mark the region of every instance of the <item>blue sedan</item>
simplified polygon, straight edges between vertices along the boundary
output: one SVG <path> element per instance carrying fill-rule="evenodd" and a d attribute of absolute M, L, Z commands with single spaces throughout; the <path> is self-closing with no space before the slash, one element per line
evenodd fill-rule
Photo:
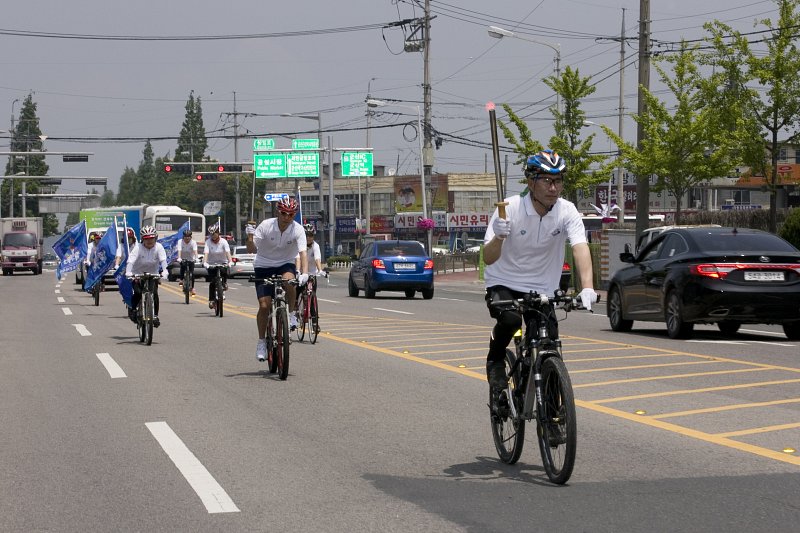
<path fill-rule="evenodd" d="M 376 241 L 367 245 L 358 259 L 352 262 L 348 282 L 348 292 L 350 297 L 357 297 L 360 290 L 363 290 L 367 298 L 374 298 L 378 291 L 404 291 L 406 298 L 413 298 L 416 291 L 420 291 L 424 299 L 432 299 L 434 294 L 433 261 L 426 253 L 421 243 L 417 241 Z"/>

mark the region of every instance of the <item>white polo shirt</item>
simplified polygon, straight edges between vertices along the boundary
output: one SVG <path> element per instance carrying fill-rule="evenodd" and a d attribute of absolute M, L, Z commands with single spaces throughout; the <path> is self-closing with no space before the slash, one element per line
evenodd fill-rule
<path fill-rule="evenodd" d="M 542 294 L 552 295 L 558 287 L 565 255 L 565 245 L 568 238 L 573 247 L 577 244 L 587 242 L 582 218 L 574 204 L 560 197 L 551 211 L 542 217 L 534 210 L 530 193 L 523 196 L 518 195 L 506 199 L 506 219 L 511 221 L 511 233 L 504 241 L 500 258 L 494 263 L 485 267 L 484 276 L 487 288 L 500 285 L 522 292 L 535 291 Z M 490 220 L 485 236 L 484 243 L 488 244 L 494 237 L 492 223 L 498 215 L 496 209 Z"/>
<path fill-rule="evenodd" d="M 230 254 L 230 248 L 227 240 L 220 238 L 216 244 L 210 237 L 205 241 L 204 262 L 210 265 L 228 265 L 228 257 Z"/>
<path fill-rule="evenodd" d="M 126 266 L 126 276 L 148 274 L 158 275 L 160 271 L 166 271 L 167 267 L 165 250 L 161 243 L 156 242 L 155 246 L 149 249 L 139 242 L 130 252 Z"/>
<path fill-rule="evenodd" d="M 283 232 L 280 231 L 277 218 L 271 218 L 263 221 L 259 224 L 253 236 L 253 240 L 257 249 L 254 264 L 254 268 L 265 268 L 278 267 L 289 263 L 294 264 L 296 258 L 301 251 L 306 251 L 307 245 L 304 227 L 294 220 Z"/>

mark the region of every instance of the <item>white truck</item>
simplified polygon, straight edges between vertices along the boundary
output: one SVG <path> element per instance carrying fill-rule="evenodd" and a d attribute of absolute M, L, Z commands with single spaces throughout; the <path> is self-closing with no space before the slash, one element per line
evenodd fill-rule
<path fill-rule="evenodd" d="M 43 219 L 39 217 L 11 217 L 0 219 L 0 253 L 3 275 L 11 275 L 17 271 L 30 271 L 37 275 L 42 273 L 43 245 Z"/>

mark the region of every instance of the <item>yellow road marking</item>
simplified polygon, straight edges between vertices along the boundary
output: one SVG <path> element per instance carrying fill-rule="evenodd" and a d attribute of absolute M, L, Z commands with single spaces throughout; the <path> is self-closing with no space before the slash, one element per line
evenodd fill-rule
<path fill-rule="evenodd" d="M 593 369 L 589 369 L 570 371 L 570 374 L 575 374 L 592 373 L 613 371 L 622 370 L 633 370 L 651 368 L 660 368 L 678 366 L 700 365 L 717 363 L 714 361 L 685 361 L 687 362 L 664 363 L 660 364 L 636 365 L 617 367 L 608 367 Z"/>
<path fill-rule="evenodd" d="M 746 403 L 742 404 L 726 405 L 717 407 L 703 408 L 683 411 L 664 413 L 657 415 L 652 415 L 651 418 L 665 418 L 676 417 L 700 414 L 714 413 L 723 411 L 754 408 L 772 406 L 793 403 L 800 403 L 800 398 L 787 399 L 770 401 Z"/>
<path fill-rule="evenodd" d="M 657 381 L 669 379 L 677 379 L 691 377 L 699 377 L 711 375 L 728 374 L 750 372 L 766 371 L 768 369 L 754 368 L 744 369 L 693 373 L 662 376 L 654 376 L 638 378 L 632 378 L 613 380 L 602 382 L 595 382 L 577 385 L 573 384 L 573 389 L 595 387 L 626 383 L 653 381 Z M 576 372 L 570 372 L 571 375 Z"/>
<path fill-rule="evenodd" d="M 741 436 L 764 433 L 784 430 L 787 429 L 792 429 L 800 427 L 800 423 L 787 423 L 789 424 L 784 424 L 755 428 L 741 430 L 723 433 L 718 433 L 714 436 L 723 437 L 728 437 Z"/>
<path fill-rule="evenodd" d="M 630 359 L 653 358 L 657 358 L 675 356 L 685 357 L 685 355 L 669 353 L 660 353 L 658 354 L 648 354 L 624 356 L 599 357 L 595 358 L 580 358 L 582 359 L 565 358 L 565 363 L 571 364 L 572 363 L 578 363 L 587 362 L 621 360 Z M 564 349 L 564 355 L 571 353 Z"/>
<path fill-rule="evenodd" d="M 762 382 L 733 385 L 674 391 L 669 391 L 657 393 L 652 393 L 595 400 L 588 403 L 597 404 L 610 403 L 626 401 L 637 399 L 654 398 L 659 397 L 690 394 L 696 394 L 708 392 L 713 392 L 725 390 L 731 390 L 775 385 L 795 383 L 800 383 L 800 379 L 795 379 L 791 380 L 781 380 Z"/>

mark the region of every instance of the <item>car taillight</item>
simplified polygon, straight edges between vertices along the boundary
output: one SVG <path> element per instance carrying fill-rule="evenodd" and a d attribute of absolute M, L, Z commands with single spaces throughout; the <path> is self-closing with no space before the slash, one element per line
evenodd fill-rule
<path fill-rule="evenodd" d="M 786 264 L 739 263 L 713 263 L 709 264 L 705 264 L 689 265 L 690 274 L 718 279 L 725 279 L 729 273 L 735 270 L 769 271 L 784 270 L 794 270 L 800 274 L 800 265 Z"/>
<path fill-rule="evenodd" d="M 240 260 L 236 257 L 232 257 L 231 260 L 234 263 L 236 263 Z"/>
<path fill-rule="evenodd" d="M 429 259 L 427 259 L 426 261 L 425 259 L 424 268 L 426 270 L 433 269 L 434 264 L 433 260 Z"/>
<path fill-rule="evenodd" d="M 372 262 L 372 267 L 375 268 L 381 269 L 385 269 L 385 265 L 382 259 L 373 259 Z"/>

